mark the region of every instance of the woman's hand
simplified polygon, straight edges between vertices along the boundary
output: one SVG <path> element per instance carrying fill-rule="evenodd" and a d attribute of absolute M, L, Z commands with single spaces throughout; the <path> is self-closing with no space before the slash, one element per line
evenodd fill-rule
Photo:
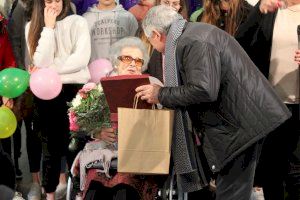
<path fill-rule="evenodd" d="M 28 67 L 28 72 L 31 74 L 38 70 L 38 67 L 31 65 Z"/>
<path fill-rule="evenodd" d="M 49 28 L 54 29 L 56 22 L 56 17 L 57 17 L 59 13 L 53 9 L 48 7 L 45 7 L 44 10 L 44 17 L 45 27 Z"/>
<path fill-rule="evenodd" d="M 284 2 L 283 0 L 261 0 L 260 3 L 259 10 L 260 8 L 261 13 L 266 14 L 270 12 L 273 12 L 279 8 L 281 8 L 283 6 Z"/>
<path fill-rule="evenodd" d="M 11 109 L 13 108 L 14 102 L 13 104 L 13 99 L 5 98 L 7 97 L 2 97 L 2 99 L 3 105 Z"/>
<path fill-rule="evenodd" d="M 296 50 L 295 54 L 294 59 L 299 66 L 300 64 L 300 50 Z"/>
<path fill-rule="evenodd" d="M 111 144 L 116 142 L 117 141 L 117 137 L 114 132 L 114 129 L 112 128 L 102 128 L 101 132 L 100 133 L 97 138 L 99 138 L 101 140 L 105 141 L 107 143 Z"/>

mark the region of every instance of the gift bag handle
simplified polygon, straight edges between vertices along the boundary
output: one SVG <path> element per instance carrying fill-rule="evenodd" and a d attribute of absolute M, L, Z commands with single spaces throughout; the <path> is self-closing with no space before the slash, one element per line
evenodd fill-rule
<path fill-rule="evenodd" d="M 134 96 L 133 107 L 135 109 L 137 109 L 138 102 L 139 100 L 139 96 L 137 94 Z M 155 110 L 155 106 L 156 105 L 152 104 L 152 110 Z"/>

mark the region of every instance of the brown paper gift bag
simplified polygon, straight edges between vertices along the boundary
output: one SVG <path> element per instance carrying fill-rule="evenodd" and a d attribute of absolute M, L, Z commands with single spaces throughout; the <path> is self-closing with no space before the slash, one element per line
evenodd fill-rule
<path fill-rule="evenodd" d="M 118 172 L 122 172 L 142 174 L 168 174 L 169 170 L 171 150 L 171 145 L 173 129 L 174 110 L 157 110 L 145 109 L 123 108 L 118 108 Z"/>

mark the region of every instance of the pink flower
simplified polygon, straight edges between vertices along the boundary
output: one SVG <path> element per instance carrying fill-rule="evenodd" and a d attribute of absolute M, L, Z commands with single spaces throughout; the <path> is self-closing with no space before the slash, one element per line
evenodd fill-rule
<path fill-rule="evenodd" d="M 77 120 L 75 112 L 71 110 L 68 114 L 69 116 L 69 121 L 70 125 L 69 127 L 70 131 L 78 131 L 79 129 L 79 127 L 76 123 Z"/>
<path fill-rule="evenodd" d="M 78 92 L 82 99 L 86 99 L 88 96 L 86 93 L 81 90 L 78 91 L 80 92 Z"/>
<path fill-rule="evenodd" d="M 97 86 L 95 83 L 91 82 L 86 84 L 82 87 L 81 91 L 82 90 L 85 94 L 86 93 L 92 90 L 93 88 L 94 90 Z"/>
<path fill-rule="evenodd" d="M 81 98 L 86 99 L 88 97 L 87 93 L 96 88 L 97 88 L 97 85 L 94 83 L 90 82 L 90 83 L 85 84 L 78 92 L 81 97 Z"/>

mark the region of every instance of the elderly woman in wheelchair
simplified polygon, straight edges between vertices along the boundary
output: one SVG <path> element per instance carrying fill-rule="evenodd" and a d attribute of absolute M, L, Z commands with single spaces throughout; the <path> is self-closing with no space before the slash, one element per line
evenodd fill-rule
<path fill-rule="evenodd" d="M 69 193 L 69 199 L 75 199 L 75 194 L 78 198 L 91 199 L 128 199 L 132 200 L 139 199 L 154 199 L 158 192 L 158 187 L 157 183 L 160 182 L 161 177 L 147 176 L 143 176 L 134 174 L 120 173 L 117 172 L 117 146 L 116 148 L 117 136 L 113 128 L 101 127 L 96 133 L 92 135 L 93 140 L 87 143 L 82 151 L 80 151 L 75 160 L 72 167 L 71 172 L 73 179 L 72 194 Z M 122 75 L 138 75 L 145 71 L 149 58 L 146 48 L 140 39 L 135 37 L 128 37 L 120 40 L 113 44 L 110 50 L 110 60 L 115 69 L 107 75 L 109 76 Z M 74 184 L 74 180 L 79 180 L 79 186 L 76 191 L 76 184 Z"/>

